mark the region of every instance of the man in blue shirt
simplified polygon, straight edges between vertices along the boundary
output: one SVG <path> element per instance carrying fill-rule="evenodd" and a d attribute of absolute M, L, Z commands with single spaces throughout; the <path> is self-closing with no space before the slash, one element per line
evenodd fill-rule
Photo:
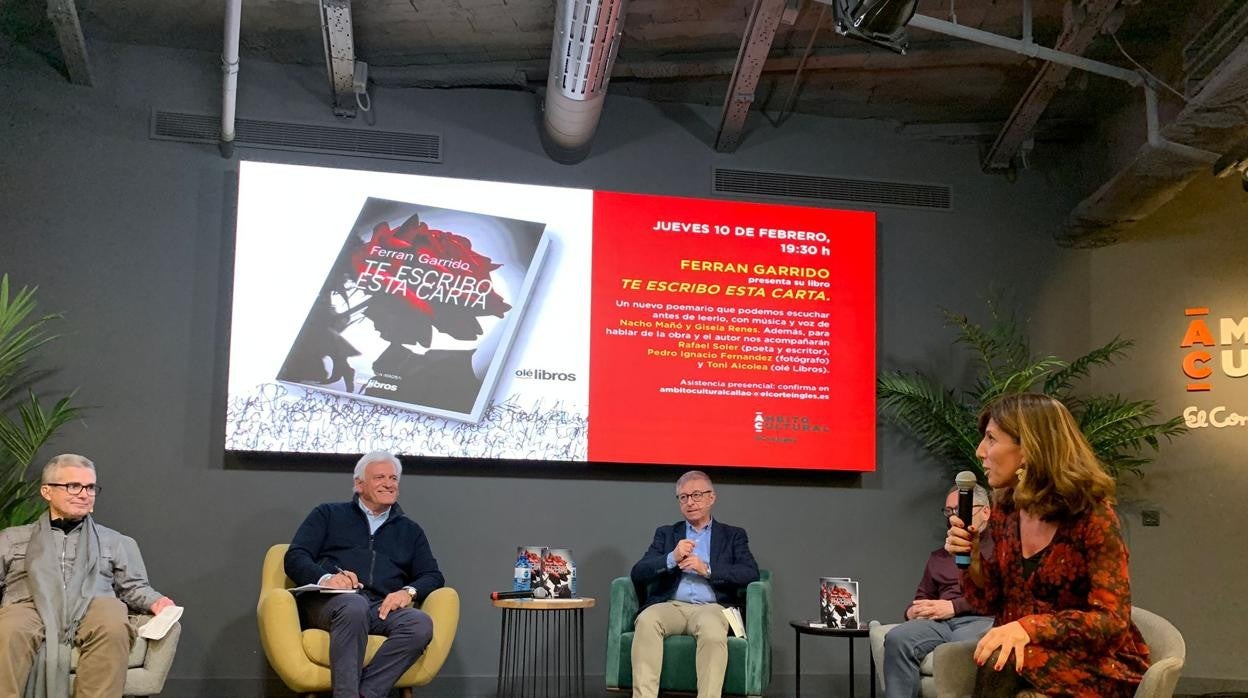
<path fill-rule="evenodd" d="M 684 519 L 676 524 L 658 527 L 647 553 L 632 567 L 631 576 L 643 606 L 637 618 L 631 654 L 634 698 L 653 698 L 657 695 L 663 659 L 663 639 L 670 635 L 693 635 L 696 640 L 696 667 L 699 698 L 718 698 L 721 694 L 727 660 L 728 623 L 721 609 L 738 604 L 746 586 L 759 578 L 759 570 L 750 550 L 745 530 L 713 520 L 711 513 L 716 497 L 710 478 L 702 471 L 690 471 L 679 477 L 675 494 Z"/>
<path fill-rule="evenodd" d="M 432 618 L 416 607 L 445 583 L 421 526 L 406 516 L 397 502 L 402 466 L 395 456 L 382 450 L 365 454 L 355 467 L 353 501 L 317 505 L 298 529 L 284 560 L 287 575 L 298 585 L 314 583 L 338 589 L 358 589 L 358 593 L 328 594 L 303 594 L 298 601 L 310 625 L 330 632 L 330 662 L 334 698 L 385 698 L 401 675 L 422 655 L 432 638 Z M 387 636 L 368 667 L 363 666 L 368 634 Z"/>

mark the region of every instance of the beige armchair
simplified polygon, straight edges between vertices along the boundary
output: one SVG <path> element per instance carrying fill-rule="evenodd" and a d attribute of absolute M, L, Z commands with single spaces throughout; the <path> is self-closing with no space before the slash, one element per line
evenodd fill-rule
<path fill-rule="evenodd" d="M 257 616 L 262 647 L 272 668 L 292 691 L 306 696 L 329 691 L 331 687 L 329 664 L 329 632 L 316 629 L 302 629 L 294 596 L 287 590 L 295 585 L 285 574 L 283 560 L 289 544 L 278 544 L 268 550 L 262 568 L 260 595 L 257 607 Z M 444 587 L 433 592 L 420 604 L 420 608 L 432 617 L 434 629 L 432 640 L 425 652 L 400 678 L 396 685 L 405 698 L 411 698 L 411 688 L 428 684 L 434 679 L 449 654 L 457 629 L 460 610 L 459 596 L 453 588 Z M 386 638 L 369 635 L 364 664 L 369 663 Z"/>
<path fill-rule="evenodd" d="M 181 631 L 180 623 L 174 623 L 162 640 L 147 640 L 141 637 L 136 637 L 127 660 L 127 670 L 123 694 L 127 696 L 148 696 L 157 695 L 162 691 L 176 651 Z M 79 652 L 75 647 L 71 656 L 71 690 L 79 659 Z M 131 623 L 135 628 L 140 627 L 151 619 L 150 615 L 130 616 Z"/>
<path fill-rule="evenodd" d="M 1132 620 L 1139 629 L 1150 650 L 1151 664 L 1135 694 L 1136 698 L 1172 698 L 1185 660 L 1185 641 L 1177 629 L 1163 617 L 1138 607 L 1132 607 Z M 939 698 L 960 698 L 972 695 L 976 673 L 976 666 L 973 660 L 974 642 L 959 642 L 940 645 L 929 656 L 934 668 L 934 694 L 924 692 L 923 696 L 934 695 Z"/>

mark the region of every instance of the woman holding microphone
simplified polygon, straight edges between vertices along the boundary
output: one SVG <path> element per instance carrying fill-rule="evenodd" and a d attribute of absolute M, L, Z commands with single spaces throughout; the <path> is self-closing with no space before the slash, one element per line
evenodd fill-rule
<path fill-rule="evenodd" d="M 961 576 L 966 600 L 981 613 L 995 616 L 994 627 L 978 642 L 974 657 L 978 667 L 976 697 L 1068 696 L 1105 698 L 1132 696 L 1148 665 L 1148 649 L 1132 621 L 1128 555 L 1113 506 L 1114 481 L 1103 469 L 1070 412 L 1059 400 L 1040 394 L 1004 395 L 989 405 L 979 419 L 983 436 L 977 451 L 995 498 L 990 521 L 994 546 L 989 558 L 981 558 L 978 548 L 979 531 L 953 515 L 945 548 L 952 554 L 971 554 L 972 564 Z"/>

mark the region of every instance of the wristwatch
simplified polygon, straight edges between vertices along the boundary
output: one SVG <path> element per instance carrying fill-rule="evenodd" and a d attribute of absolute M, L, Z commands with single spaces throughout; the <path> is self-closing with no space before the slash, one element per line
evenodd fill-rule
<path fill-rule="evenodd" d="M 417 595 L 416 589 L 410 586 L 405 586 L 401 589 L 408 594 L 410 601 L 414 602 Z"/>

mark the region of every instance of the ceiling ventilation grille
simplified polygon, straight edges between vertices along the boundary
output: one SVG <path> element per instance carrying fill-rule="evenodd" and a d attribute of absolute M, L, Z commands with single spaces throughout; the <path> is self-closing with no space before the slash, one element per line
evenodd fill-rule
<path fill-rule="evenodd" d="M 1183 61 L 1186 78 L 1186 93 L 1189 98 L 1198 93 L 1218 65 L 1230 55 L 1248 35 L 1248 0 L 1229 0 L 1183 49 Z"/>
<path fill-rule="evenodd" d="M 389 131 L 239 118 L 236 122 L 236 146 L 357 156 L 386 159 L 441 163 L 442 159 L 442 144 L 440 135 L 432 134 Z M 220 131 L 220 121 L 218 116 L 154 110 L 152 114 L 150 134 L 151 139 L 201 143 L 218 143 Z"/>
<path fill-rule="evenodd" d="M 948 186 L 844 178 L 724 168 L 713 168 L 713 192 L 718 194 L 741 195 L 814 201 L 830 201 L 861 204 L 872 206 L 888 206 L 947 211 L 952 210 L 952 192 Z"/>

